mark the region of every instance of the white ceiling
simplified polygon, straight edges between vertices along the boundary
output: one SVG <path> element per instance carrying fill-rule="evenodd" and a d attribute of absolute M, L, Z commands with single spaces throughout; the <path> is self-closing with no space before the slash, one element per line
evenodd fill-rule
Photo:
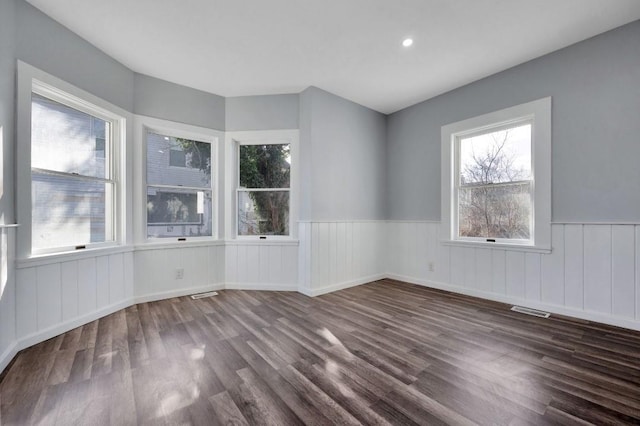
<path fill-rule="evenodd" d="M 295 93 L 313 85 L 384 113 L 389 113 L 640 18 L 640 0 L 268 0 L 27 0 L 32 4 L 134 71 L 224 96 Z M 415 40 L 413 47 L 403 49 L 400 42 L 409 35 Z"/>

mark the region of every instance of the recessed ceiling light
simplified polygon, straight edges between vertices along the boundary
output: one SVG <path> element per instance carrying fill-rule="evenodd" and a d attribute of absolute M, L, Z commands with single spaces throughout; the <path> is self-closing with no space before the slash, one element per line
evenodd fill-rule
<path fill-rule="evenodd" d="M 413 43 L 413 39 L 409 38 L 407 38 L 402 41 L 402 45 L 405 47 L 410 47 Z"/>

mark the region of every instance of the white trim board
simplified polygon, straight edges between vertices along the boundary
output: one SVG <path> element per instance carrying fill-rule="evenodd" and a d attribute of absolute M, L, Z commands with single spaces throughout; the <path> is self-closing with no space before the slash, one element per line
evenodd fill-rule
<path fill-rule="evenodd" d="M 407 283 L 440 290 L 449 291 L 455 293 L 479 298 L 513 305 L 517 305 L 540 310 L 547 311 L 551 313 L 584 320 L 640 331 L 640 323 L 636 321 L 625 318 L 616 317 L 567 307 L 539 302 L 531 301 L 490 292 L 483 291 L 430 281 L 394 274 L 387 274 L 386 278 Z"/>

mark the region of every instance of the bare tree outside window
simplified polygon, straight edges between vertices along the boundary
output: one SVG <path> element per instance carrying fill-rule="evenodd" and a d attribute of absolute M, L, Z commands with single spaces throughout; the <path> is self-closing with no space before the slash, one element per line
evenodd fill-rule
<path fill-rule="evenodd" d="M 531 136 L 531 123 L 525 123 L 508 128 L 459 139 L 459 179 L 458 202 L 458 232 L 460 237 L 527 240 L 531 238 L 532 210 Z"/>

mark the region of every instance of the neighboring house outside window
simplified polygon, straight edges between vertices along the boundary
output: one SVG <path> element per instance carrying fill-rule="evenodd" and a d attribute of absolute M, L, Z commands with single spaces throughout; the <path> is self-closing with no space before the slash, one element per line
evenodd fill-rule
<path fill-rule="evenodd" d="M 211 160 L 211 143 L 159 134 L 149 130 L 146 135 L 147 147 L 147 205 L 147 238 L 188 237 L 212 237 L 213 227 Z"/>
<path fill-rule="evenodd" d="M 115 121 L 91 111 L 93 107 L 37 84 L 32 94 L 31 109 L 31 253 L 42 253 L 80 248 L 93 244 L 109 243 L 116 241 L 115 226 L 115 201 L 117 197 L 117 182 L 114 172 L 114 131 Z"/>

